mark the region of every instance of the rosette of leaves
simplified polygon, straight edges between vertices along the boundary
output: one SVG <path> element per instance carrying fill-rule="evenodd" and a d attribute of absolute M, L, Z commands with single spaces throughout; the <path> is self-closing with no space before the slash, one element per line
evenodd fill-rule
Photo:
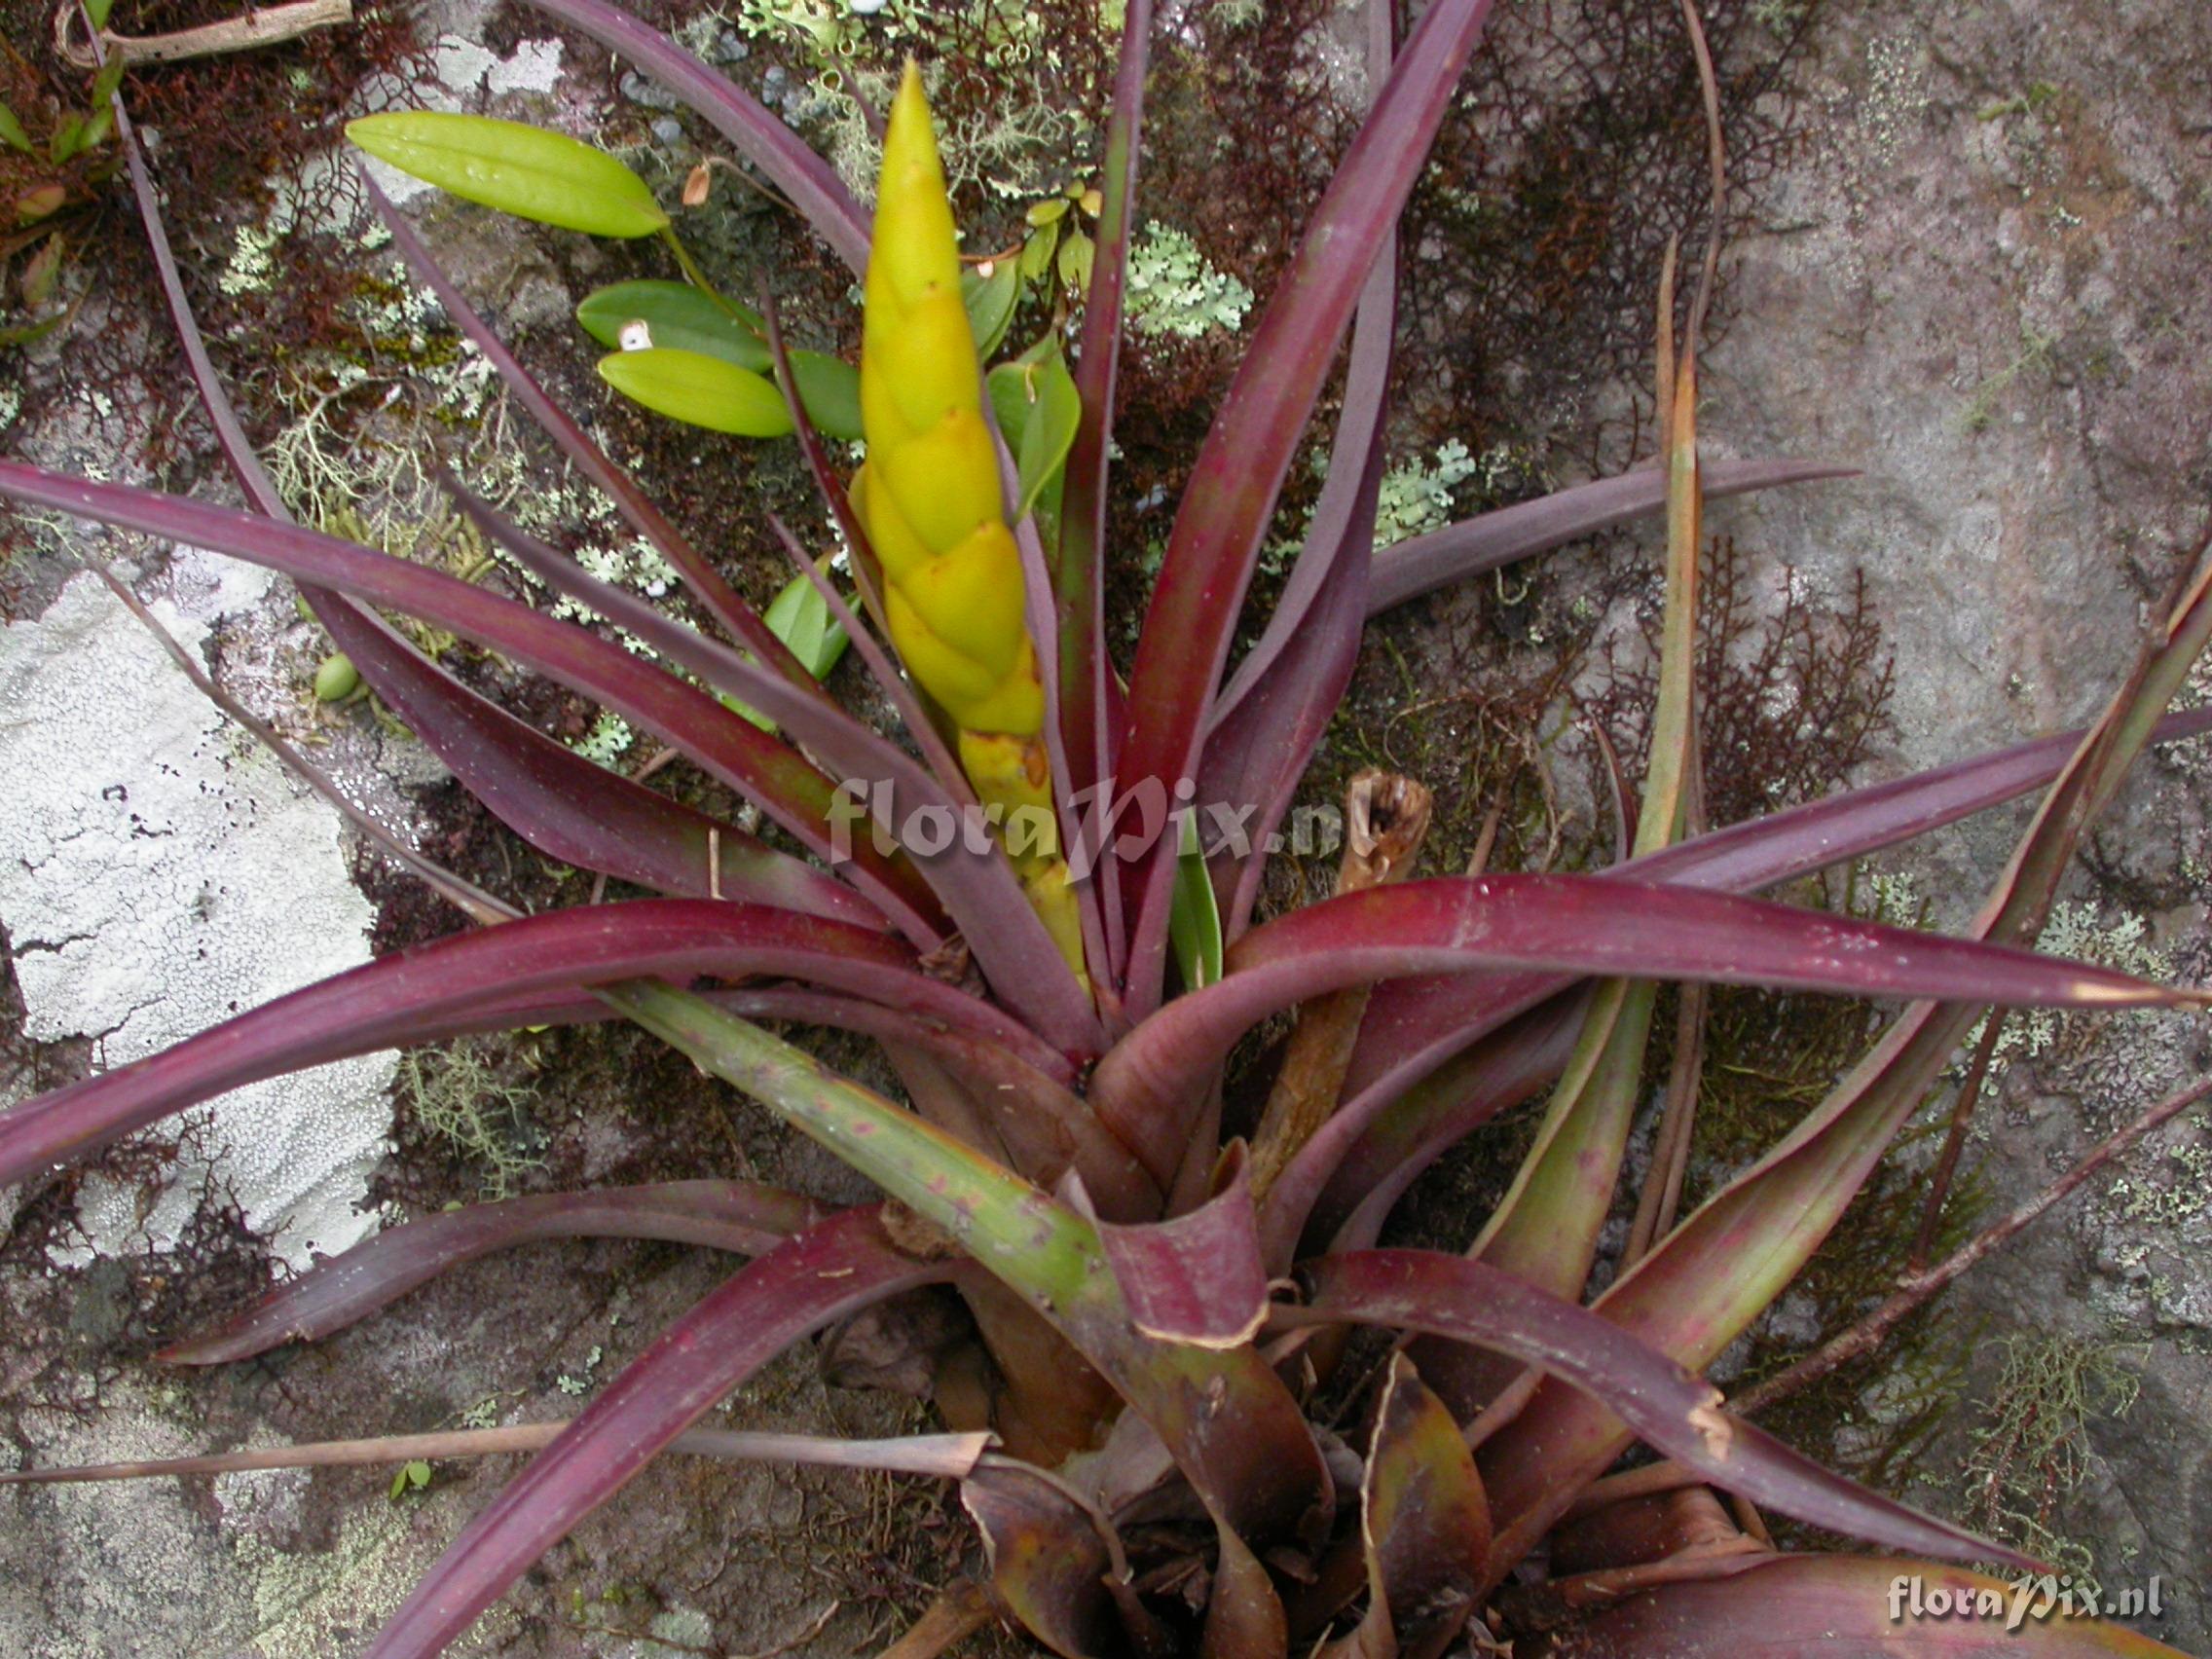
<path fill-rule="evenodd" d="M 437 1652 L 652 1456 L 674 1448 L 919 1470 L 956 1481 L 985 1546 L 989 1605 L 1060 1654 L 1440 1654 L 1468 1628 L 1589 1655 L 1890 1648 L 1886 1586 L 1899 1571 L 1979 1591 L 1995 1582 L 1932 1565 L 1776 1551 L 1751 1505 L 1910 1556 L 2034 1568 L 2027 1557 L 1844 1481 L 1762 1432 L 1696 1376 L 1791 1282 L 1987 1005 L 2189 1006 L 2196 996 L 2027 951 L 2078 837 L 2153 737 L 2205 730 L 2212 716 L 2157 719 L 2212 630 L 2211 570 L 2181 585 L 2095 726 L 1711 833 L 1694 833 L 1694 590 L 1703 498 L 1834 470 L 1785 462 L 1700 466 L 1694 353 L 1660 342 L 1663 463 L 1379 550 L 1372 544 L 1394 333 L 1395 224 L 1487 14 L 1485 0 L 1435 0 L 1398 51 L 1387 6 L 1369 7 L 1373 105 L 1258 323 L 1181 501 L 1125 681 L 1103 650 L 1100 605 L 1114 393 L 1152 8 L 1128 4 L 1054 510 L 1034 467 L 1025 397 L 998 398 L 1011 534 L 1081 952 L 1070 962 L 995 839 L 903 844 L 902 824 L 975 803 L 928 668 L 874 634 L 792 545 L 807 578 L 906 725 L 901 746 L 837 708 L 801 658 L 517 362 L 395 213 L 393 239 L 528 410 L 682 574 L 716 632 L 681 626 L 455 490 L 482 533 L 658 659 L 507 597 L 287 522 L 193 330 L 141 169 L 133 175 L 186 347 L 250 511 L 0 462 L 0 495 L 285 571 L 366 681 L 518 834 L 546 855 L 664 895 L 526 915 L 408 854 L 477 926 L 253 1009 L 204 1035 L 0 1113 L 0 1179 L 19 1182 L 238 1085 L 359 1051 L 503 1027 L 631 1018 L 872 1179 L 884 1200 L 828 1212 L 801 1195 L 718 1178 L 484 1203 L 395 1227 L 163 1356 L 206 1366 L 330 1335 L 484 1252 L 578 1234 L 665 1237 L 751 1258 L 561 1424 L 497 1442 L 536 1456 L 470 1523 L 366 1650 L 382 1659 Z M 1336 897 L 1255 921 L 1266 845 L 1347 684 L 1363 620 L 1377 608 L 1632 515 L 1664 511 L 1669 555 L 1659 704 L 1634 844 L 1602 875 L 1407 876 L 1419 855 L 1419 790 L 1372 783 Z M 1886 996 L 1908 1005 L 1863 1060 L 1777 1144 L 1685 1216 L 1661 1212 L 1597 1296 L 1588 1282 L 1622 1161 L 1655 980 Z M 957 1439 L 860 1444 L 702 1431 L 697 1419 L 783 1348 L 872 1303 L 925 1289 L 961 1299 L 972 1333 L 935 1357 L 934 1394 Z M 1965 938 L 1899 931 L 1747 896 L 2040 788 L 2046 799 Z M 417 615 L 595 699 L 749 798 L 785 838 L 774 845 L 584 761 L 452 679 L 379 619 L 380 608 Z M 604 0 L 532 0 L 675 89 L 763 171 L 860 277 L 888 257 L 830 169 L 751 98 Z M 1534 1144 L 1462 1254 L 1375 1246 L 1417 1172 L 1484 1121 L 1552 1087 Z M 1279 489 L 1348 335 L 1348 360 L 1322 498 L 1279 606 L 1232 670 L 1231 644 Z M 895 586 L 830 464 L 771 309 L 761 310 L 765 366 L 878 617 Z M 1224 1062 L 1245 1032 L 1295 1009 L 1282 1075 L 1250 1144 L 1220 1132 Z M 761 1026 L 763 1018 L 843 1028 L 878 1042 L 906 1097 L 879 1096 Z M 2065 1618 L 2004 1639 L 2028 1652 L 2164 1652 L 2122 1629 Z M 582 234 L 658 234 L 651 198 L 601 169 L 617 213 Z M 1367 1326 L 1399 1339 L 1389 1363 L 1352 1375 L 1346 1336 Z M 1973 1651 L 1989 1626 L 1915 1628 L 1920 1651 Z M 511 208 L 531 170 L 494 166 L 463 182 Z M 1211 840 L 1169 809 L 1195 798 L 1247 830 Z M 1329 1386 L 1358 1407 L 1342 1436 L 1315 1419 Z M 1607 1474 L 1640 1442 L 1663 1463 Z M 1541 1550 L 1549 1578 L 1514 1581 Z"/>

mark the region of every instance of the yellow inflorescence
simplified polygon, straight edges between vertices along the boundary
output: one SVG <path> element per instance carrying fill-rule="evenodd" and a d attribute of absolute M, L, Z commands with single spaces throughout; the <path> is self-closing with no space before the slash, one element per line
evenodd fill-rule
<path fill-rule="evenodd" d="M 1033 904 L 1072 967 L 1084 968 L 1074 902 L 1059 850 L 1043 725 L 1044 697 L 1025 618 L 1025 588 L 1018 551 L 1005 517 L 998 462 L 983 412 L 980 371 L 962 295 L 955 230 L 930 116 L 916 68 L 910 61 L 889 116 L 866 296 L 860 399 L 869 459 L 853 480 L 852 500 L 882 569 L 888 628 L 910 676 L 957 726 L 960 760 L 981 802 L 1002 812 L 1006 844 Z"/>

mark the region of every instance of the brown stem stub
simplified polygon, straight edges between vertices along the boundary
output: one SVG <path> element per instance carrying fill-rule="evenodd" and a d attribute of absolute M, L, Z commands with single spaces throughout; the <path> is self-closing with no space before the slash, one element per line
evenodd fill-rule
<path fill-rule="evenodd" d="M 1322 996 L 1301 1005 L 1282 1066 L 1252 1142 L 1250 1177 L 1255 1199 L 1261 1197 L 1334 1110 L 1368 1001 L 1368 987 L 1358 986 Z M 1371 770 L 1358 774 L 1346 788 L 1346 835 L 1336 886 L 1337 895 L 1363 891 L 1404 878 L 1416 865 L 1430 823 L 1432 795 L 1422 784 L 1398 774 Z"/>

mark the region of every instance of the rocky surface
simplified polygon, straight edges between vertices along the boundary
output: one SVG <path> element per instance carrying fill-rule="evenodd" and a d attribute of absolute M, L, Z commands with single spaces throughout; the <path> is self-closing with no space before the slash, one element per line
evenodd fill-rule
<path fill-rule="evenodd" d="M 1862 466 L 1862 478 L 1714 509 L 1777 585 L 1786 561 L 1815 592 L 1840 596 L 1862 569 L 1898 658 L 1895 748 L 1876 766 L 1902 770 L 2083 719 L 2095 711 L 2206 506 L 2212 297 L 2196 276 L 2212 240 L 2211 15 L 2140 0 L 1999 0 L 1939 15 L 1880 0 L 1817 15 L 1805 68 L 1807 146 L 1768 188 L 1759 225 L 1731 257 L 1732 327 L 1708 363 L 1706 433 L 1714 454 L 1821 454 Z M 259 1258 L 226 1235 L 228 1209 L 195 1176 L 141 1190 L 121 1170 L 57 1231 L 51 1201 L 0 1198 L 0 1224 L 43 1238 L 3 1258 L 0 1419 L 21 1462 L 54 1463 L 560 1415 L 714 1279 L 714 1264 L 633 1246 L 583 1245 L 476 1266 L 339 1342 L 206 1378 L 171 1378 L 138 1356 L 256 1282 Z M 0 761 L 56 773 L 72 748 L 120 758 L 123 736 L 172 770 L 130 779 L 132 811 L 160 796 L 179 828 L 145 845 L 116 800 L 28 793 L 0 807 L 0 905 L 33 1036 L 105 1036 L 107 1062 L 207 1017 L 206 1000 L 251 1002 L 365 954 L 366 906 L 344 884 L 335 821 L 233 743 L 93 589 L 49 577 L 0 645 Z M 2212 1262 L 2204 1122 L 2180 1124 L 2097 1198 L 2049 1222 L 1954 1295 L 1945 1331 L 1966 1360 L 1915 1498 L 1981 1521 L 1995 1483 L 1974 1484 L 2033 1382 L 2088 1353 L 2087 1408 L 2042 1527 L 2120 1588 L 2160 1573 L 2166 1613 L 2143 1627 L 2196 1651 L 2212 1643 L 2201 1589 L 2212 1521 Z M 0 1650 L 35 1658 L 347 1654 L 504 1471 L 442 1466 L 428 1490 L 394 1500 L 373 1470 L 0 1494 Z M 886 1631 L 899 1539 L 944 1524 L 934 1505 L 882 1484 L 665 1464 L 550 1558 L 474 1639 L 477 1651 L 527 1655 L 851 1651 Z M 2030 1193 L 2096 1135 L 2203 1064 L 2189 1023 L 2053 1026 L 2013 1054 L 1975 1146 L 1989 1208 Z M 2184 756 L 2150 765 L 2073 893 L 2081 949 L 2161 952 L 2174 973 L 2202 972 L 2207 769 Z M 357 1204 L 390 1120 L 376 1061 L 334 1093 L 265 1092 L 314 1132 L 307 1165 L 230 1103 L 201 1151 L 247 1139 L 258 1161 L 217 1163 L 247 1222 L 288 1260 L 371 1224 Z M 291 630 L 288 600 L 189 556 L 154 577 L 194 645 L 212 640 L 256 705 L 297 724 L 313 643 Z M 562 92 L 560 47 L 532 37 L 484 46 L 481 18 L 464 8 L 434 16 L 442 99 L 527 113 Z M 1946 924 L 1966 917 L 2018 819 L 1992 815 L 1900 863 Z M 731 1422 L 882 1429 L 890 1408 L 825 1391 L 800 1355 L 740 1395 Z M 582 1080 L 543 1106 L 552 1157 L 592 1177 L 653 1144 L 645 1118 L 607 1118 Z M 199 910 L 239 924 L 249 957 L 155 993 L 117 978 Z M 564 310 L 542 259 L 473 225 L 471 257 L 540 322 Z M 837 1172 L 748 1117 L 730 1134 L 743 1168 L 832 1193 Z M 395 757 L 372 742 L 343 768 L 400 823 L 413 810 L 370 761 Z M 106 862 L 57 893 L 41 872 L 98 849 Z M 1896 1375 L 1865 1390 L 1866 1419 L 1892 1411 Z M 303 952 L 292 907 L 318 918 L 316 954 Z M 830 1583 L 816 1546 L 862 1565 Z M 16 720 L 45 700 L 63 723 Z M 2032 1343 L 2044 1367 L 2007 1368 Z"/>
<path fill-rule="evenodd" d="M 1781 177 L 1762 231 L 1741 244 L 1730 294 L 1738 316 L 1706 380 L 1713 431 L 1743 453 L 1816 453 L 1863 466 L 1862 478 L 1720 510 L 1719 525 L 1837 592 L 1861 569 L 1897 658 L 1896 764 L 1919 766 L 2092 719 L 2206 524 L 2212 431 L 2212 304 L 2194 254 L 2212 234 L 2212 18 L 2200 8 L 2018 4 L 1938 10 L 1887 5 L 1827 10 L 1818 25 L 1810 154 Z M 2075 1545 L 2113 1588 L 2162 1575 L 2166 1615 L 2141 1627 L 2195 1652 L 2212 1645 L 2205 1574 L 2212 1517 L 2212 1253 L 2206 1113 L 2196 1111 L 2140 1152 L 2099 1195 L 2057 1214 L 1956 1291 L 1941 1341 L 1967 1361 L 1948 1427 L 1922 1456 L 1916 1497 L 2016 1534 Z M 1987 1214 L 2020 1202 L 2119 1124 L 2206 1068 L 2200 1020 L 2025 1025 L 1975 1144 Z M 2206 763 L 2189 751 L 2152 760 L 2084 861 L 2052 946 L 2201 979 L 2206 967 Z M 2073 1445 L 2026 1476 L 1991 1477 L 1987 1459 L 2013 1428 L 2029 1377 L 2089 1356 L 2120 1382 L 2089 1393 Z M 2021 819 L 2007 812 L 1938 838 L 1908 861 L 1939 924 L 1956 924 L 1976 904 Z M 2021 1496 L 2050 1474 L 2052 1502 Z"/>

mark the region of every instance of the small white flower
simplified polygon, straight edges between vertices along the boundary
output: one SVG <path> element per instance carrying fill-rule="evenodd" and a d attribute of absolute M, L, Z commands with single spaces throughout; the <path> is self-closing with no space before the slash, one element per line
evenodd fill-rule
<path fill-rule="evenodd" d="M 619 348 L 625 351 L 635 351 L 650 349 L 653 343 L 647 323 L 643 319 L 633 319 L 622 325 L 618 335 Z"/>

